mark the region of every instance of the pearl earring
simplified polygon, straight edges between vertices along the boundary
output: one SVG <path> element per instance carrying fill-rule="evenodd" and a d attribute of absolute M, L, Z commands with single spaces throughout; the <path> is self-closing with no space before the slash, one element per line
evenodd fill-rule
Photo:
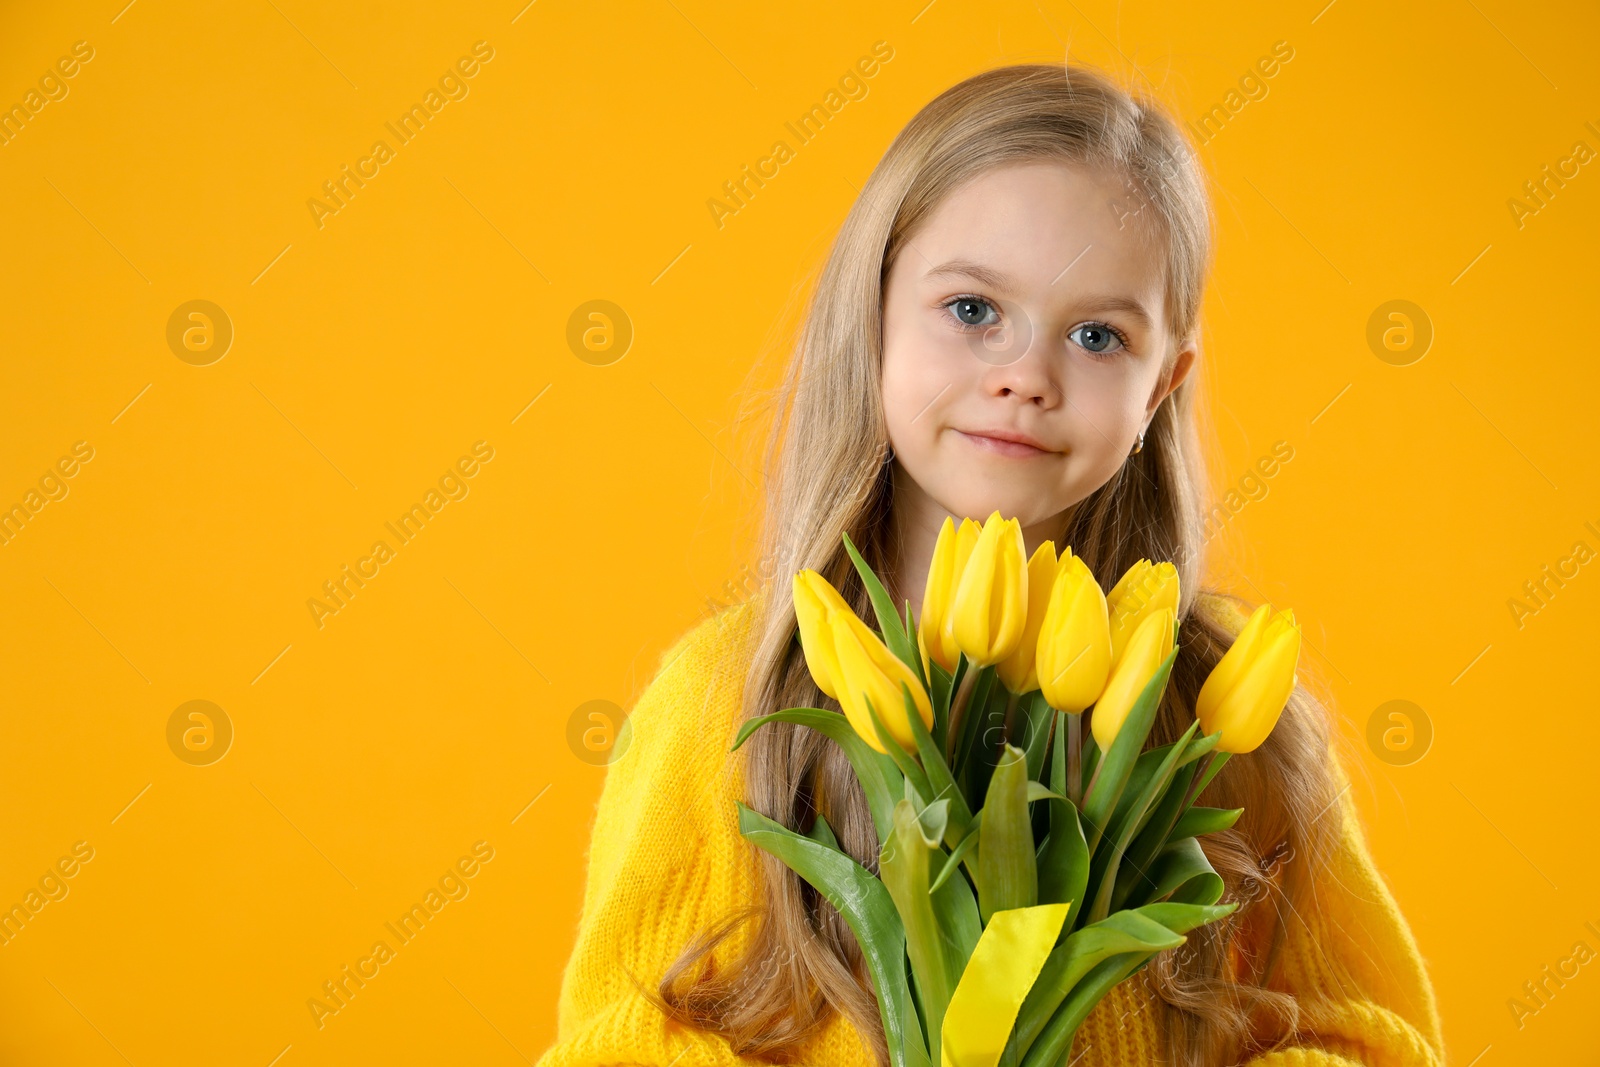
<path fill-rule="evenodd" d="M 1145 431 L 1141 430 L 1139 433 L 1138 438 L 1129 456 L 1140 453 L 1144 447 Z"/>

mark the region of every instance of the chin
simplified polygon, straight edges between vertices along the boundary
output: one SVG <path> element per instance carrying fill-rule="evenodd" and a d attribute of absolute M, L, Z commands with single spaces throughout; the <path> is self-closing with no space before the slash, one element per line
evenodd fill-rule
<path fill-rule="evenodd" d="M 999 485 L 993 475 L 979 474 L 955 488 L 946 496 L 941 498 L 952 513 L 971 518 L 981 524 L 993 511 L 999 511 L 1003 519 L 1017 517 L 1025 528 L 1064 510 L 1067 505 L 1052 506 L 1051 496 L 1037 487 L 1017 484 Z"/>

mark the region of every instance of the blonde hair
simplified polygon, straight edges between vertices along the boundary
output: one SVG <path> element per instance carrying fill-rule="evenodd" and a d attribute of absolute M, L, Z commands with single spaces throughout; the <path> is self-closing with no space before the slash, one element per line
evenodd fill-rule
<path fill-rule="evenodd" d="M 846 217 L 823 267 L 776 399 L 767 454 L 767 498 L 761 545 L 765 584 L 755 595 L 743 713 L 746 720 L 790 706 L 838 707 L 816 688 L 803 662 L 787 583 L 800 568 L 819 570 L 869 620 L 871 605 L 841 543 L 846 532 L 882 577 L 893 559 L 885 546 L 892 459 L 880 394 L 882 285 L 894 258 L 947 194 L 999 164 L 1046 160 L 1104 169 L 1125 181 L 1127 212 L 1164 244 L 1166 315 L 1174 342 L 1195 337 L 1211 246 L 1209 205 L 1203 173 L 1175 123 L 1158 107 L 1082 66 L 1029 64 L 990 69 L 951 87 L 921 109 L 895 138 Z M 1205 794 L 1207 804 L 1246 808 L 1234 830 L 1205 837 L 1206 852 L 1241 908 L 1229 920 L 1195 932 L 1180 957 L 1168 952 L 1145 970 L 1161 1001 L 1172 1062 L 1194 1067 L 1225 1061 L 1296 1030 L 1297 1002 L 1292 995 L 1266 989 L 1286 928 L 1278 902 L 1302 899 L 1333 841 L 1338 820 L 1319 818 L 1336 799 L 1324 708 L 1302 687 L 1296 687 L 1278 727 L 1255 754 L 1233 761 Z M 703 931 L 646 995 L 673 1019 L 723 1036 L 736 1054 L 784 1063 L 838 1011 L 847 1017 L 883 1064 L 889 1063 L 875 998 L 853 935 L 835 909 L 780 861 L 759 850 L 761 902 Z M 1189 724 L 1200 685 L 1232 640 L 1215 601 L 1199 600 L 1206 474 L 1194 422 L 1196 375 L 1189 375 L 1158 408 L 1140 452 L 1075 508 L 1056 542 L 1083 558 L 1105 589 L 1139 558 L 1174 561 L 1183 590 L 1181 646 L 1152 743 L 1170 743 Z M 875 872 L 879 844 L 860 785 L 837 746 L 804 727 L 770 723 L 740 748 L 747 804 L 803 834 L 821 810 L 846 852 Z M 746 921 L 755 924 L 737 957 L 713 965 L 712 951 Z"/>

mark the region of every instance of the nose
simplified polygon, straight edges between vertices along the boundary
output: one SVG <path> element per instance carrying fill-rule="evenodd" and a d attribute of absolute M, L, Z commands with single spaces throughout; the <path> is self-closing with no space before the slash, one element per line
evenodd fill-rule
<path fill-rule="evenodd" d="M 982 388 L 991 395 L 999 397 L 1012 397 L 1020 401 L 1035 403 L 1048 408 L 1061 403 L 1061 389 L 1052 369 L 1047 336 L 1025 325 L 1013 336 L 1004 339 L 1000 345 L 987 347 L 979 357 L 985 365 L 982 376 Z"/>

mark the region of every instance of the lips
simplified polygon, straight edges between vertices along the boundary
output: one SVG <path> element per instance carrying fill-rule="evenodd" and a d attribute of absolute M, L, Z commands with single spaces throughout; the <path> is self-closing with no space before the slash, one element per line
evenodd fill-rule
<path fill-rule="evenodd" d="M 957 429 L 960 435 L 978 447 L 997 454 L 1016 457 L 1029 457 L 1051 454 L 1052 450 L 1028 435 L 1015 431 L 992 429 L 966 431 Z"/>

